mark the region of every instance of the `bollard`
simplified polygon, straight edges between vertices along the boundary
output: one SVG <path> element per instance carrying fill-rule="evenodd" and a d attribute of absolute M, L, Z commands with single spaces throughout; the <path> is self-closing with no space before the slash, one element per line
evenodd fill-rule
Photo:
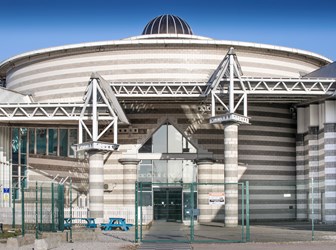
<path fill-rule="evenodd" d="M 0 233 L 3 233 L 3 223 L 0 223 Z"/>

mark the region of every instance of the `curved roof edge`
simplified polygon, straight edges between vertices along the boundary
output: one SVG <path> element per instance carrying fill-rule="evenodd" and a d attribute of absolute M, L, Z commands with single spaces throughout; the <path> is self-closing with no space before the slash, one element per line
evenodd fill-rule
<path fill-rule="evenodd" d="M 319 60 L 324 61 L 331 64 L 332 60 L 319 54 L 304 50 L 274 45 L 247 42 L 224 40 L 217 40 L 209 38 L 191 35 L 180 35 L 165 36 L 158 35 L 157 39 L 146 39 L 149 38 L 154 38 L 154 36 L 137 36 L 119 40 L 115 40 L 94 42 L 74 44 L 52 47 L 31 51 L 14 56 L 1 62 L 0 63 L 0 74 L 2 73 L 12 66 L 15 66 L 15 62 L 27 58 L 30 60 L 35 56 L 60 51 L 66 54 L 67 52 L 81 48 L 92 49 L 96 51 L 102 51 L 104 46 L 132 45 L 137 44 L 178 44 L 219 45 L 224 45 L 233 47 L 235 46 L 249 48 L 254 48 L 286 52 L 310 57 Z M 179 39 L 183 37 L 187 39 Z"/>
<path fill-rule="evenodd" d="M 150 39 L 165 39 L 163 38 L 170 39 L 174 38 L 181 39 L 186 39 L 205 40 L 214 40 L 214 39 L 207 37 L 195 35 L 181 34 L 153 34 L 149 35 L 142 35 L 125 38 L 120 40 L 131 40 Z"/>

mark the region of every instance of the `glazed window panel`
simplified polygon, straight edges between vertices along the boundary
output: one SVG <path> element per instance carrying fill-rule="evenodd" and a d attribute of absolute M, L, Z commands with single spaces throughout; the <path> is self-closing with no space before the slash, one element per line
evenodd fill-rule
<path fill-rule="evenodd" d="M 47 144 L 46 135 L 47 132 L 46 129 L 45 129 L 40 128 L 36 129 L 36 138 L 37 154 L 41 154 L 45 155 L 46 153 L 46 148 Z"/>
<path fill-rule="evenodd" d="M 69 155 L 70 157 L 74 157 L 75 156 L 75 152 L 74 151 L 71 147 L 73 145 L 77 143 L 77 130 L 75 129 L 70 129 L 69 132 Z"/>
<path fill-rule="evenodd" d="M 169 124 L 170 125 L 166 125 L 167 129 L 167 138 L 168 146 L 167 144 L 168 150 L 167 154 L 168 153 L 182 153 L 182 134 L 173 126 Z"/>
<path fill-rule="evenodd" d="M 65 156 L 65 158 L 68 154 L 68 129 L 60 129 L 59 132 L 60 135 L 58 136 L 60 137 L 59 142 L 60 143 L 59 148 L 60 156 Z"/>
<path fill-rule="evenodd" d="M 35 154 L 35 129 L 31 128 L 29 130 L 29 153 L 31 154 Z"/>
<path fill-rule="evenodd" d="M 171 161 L 166 161 L 167 163 L 167 169 L 168 183 L 182 183 L 183 171 L 182 165 L 182 161 L 180 160 L 169 160 Z"/>
<path fill-rule="evenodd" d="M 167 183 L 167 161 L 157 160 L 153 160 L 153 182 L 156 183 Z"/>
<path fill-rule="evenodd" d="M 57 155 L 57 151 L 58 137 L 57 129 L 48 129 L 48 154 L 51 155 Z"/>
<path fill-rule="evenodd" d="M 138 181 L 141 182 L 152 182 L 152 165 L 150 160 L 149 163 L 146 164 L 146 161 L 142 161 L 140 165 L 139 163 L 138 174 Z"/>
<path fill-rule="evenodd" d="M 152 140 L 153 146 L 152 144 L 153 153 L 166 153 L 167 151 L 167 127 L 166 125 L 162 125 L 153 135 Z"/>

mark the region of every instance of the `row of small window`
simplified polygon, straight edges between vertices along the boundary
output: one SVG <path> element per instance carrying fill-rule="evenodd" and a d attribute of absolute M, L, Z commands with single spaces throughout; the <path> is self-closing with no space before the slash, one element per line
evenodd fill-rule
<path fill-rule="evenodd" d="M 16 163 L 21 164 L 26 164 L 25 156 L 28 154 L 39 154 L 46 155 L 65 156 L 74 157 L 74 152 L 71 146 L 77 143 L 77 129 L 57 128 L 13 128 L 12 133 L 12 154 L 13 158 L 17 158 Z"/>

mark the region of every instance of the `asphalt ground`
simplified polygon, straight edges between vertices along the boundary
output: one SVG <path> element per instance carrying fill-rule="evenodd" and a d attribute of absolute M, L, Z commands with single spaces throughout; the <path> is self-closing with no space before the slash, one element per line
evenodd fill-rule
<path fill-rule="evenodd" d="M 125 232 L 119 230 L 106 232 L 97 230 L 98 237 L 96 241 L 78 240 L 72 243 L 62 242 L 60 246 L 53 249 L 66 250 L 83 250 L 87 249 L 102 250 L 107 249 L 111 250 L 118 249 L 126 249 L 130 250 L 137 249 L 165 250 L 178 249 L 202 249 L 215 250 L 219 249 L 232 250 L 262 250 L 266 249 L 283 250 L 313 250 L 336 249 L 336 225 L 315 224 L 313 234 L 311 224 L 302 222 L 271 222 L 258 224 L 253 223 L 250 228 L 250 242 L 244 243 L 214 243 L 210 240 L 216 240 L 220 237 L 229 239 L 230 233 L 234 236 L 241 236 L 241 228 L 229 229 L 215 225 L 195 225 L 195 232 L 196 240 L 207 240 L 207 243 L 174 243 L 174 239 L 181 239 L 181 235 L 187 239 L 190 237 L 190 228 L 179 224 L 153 224 L 152 228 L 148 231 L 143 230 L 143 239 L 149 238 L 154 236 L 169 241 L 168 243 L 163 243 L 159 241 L 155 243 L 134 243 L 134 227 L 132 230 Z M 34 249 L 34 244 L 20 247 L 21 250 L 30 250 Z M 5 244 L 1 243 L 0 249 L 7 249 Z"/>

